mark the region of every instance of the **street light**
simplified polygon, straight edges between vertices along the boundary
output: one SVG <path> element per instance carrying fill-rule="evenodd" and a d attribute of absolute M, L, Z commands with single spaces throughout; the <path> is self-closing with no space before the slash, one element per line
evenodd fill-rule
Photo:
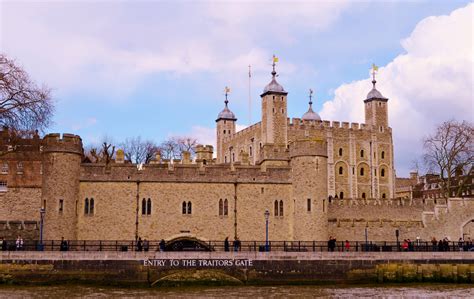
<path fill-rule="evenodd" d="M 397 246 L 397 250 L 400 251 L 399 238 L 399 229 L 396 229 L 395 234 L 396 234 Z"/>
<path fill-rule="evenodd" d="M 270 213 L 268 209 L 266 209 L 264 213 L 264 215 L 266 223 L 266 236 L 265 251 L 268 252 L 269 250 L 268 232 L 268 225 Z"/>
<path fill-rule="evenodd" d="M 45 209 L 43 206 L 41 209 L 40 207 L 40 236 L 39 251 L 43 251 L 44 248 L 43 243 L 43 227 L 44 223 Z"/>

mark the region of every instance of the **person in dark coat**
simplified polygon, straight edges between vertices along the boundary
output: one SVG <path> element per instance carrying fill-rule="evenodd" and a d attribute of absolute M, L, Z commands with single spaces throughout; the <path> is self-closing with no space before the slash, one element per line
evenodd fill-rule
<path fill-rule="evenodd" d="M 143 245 L 141 237 L 138 238 L 137 247 L 137 251 L 142 251 Z"/>
<path fill-rule="evenodd" d="M 165 251 L 165 246 L 166 244 L 164 239 L 162 239 L 159 244 L 160 251 L 163 252 Z"/>
<path fill-rule="evenodd" d="M 230 245 L 229 242 L 228 237 L 226 237 L 224 243 L 224 249 L 227 253 L 229 250 Z"/>
<path fill-rule="evenodd" d="M 62 237 L 60 245 L 60 251 L 67 251 L 68 249 L 68 244 L 66 240 L 64 240 L 64 237 Z"/>
<path fill-rule="evenodd" d="M 148 252 L 149 250 L 149 241 L 146 239 L 144 239 L 143 244 L 143 248 L 145 252 Z"/>

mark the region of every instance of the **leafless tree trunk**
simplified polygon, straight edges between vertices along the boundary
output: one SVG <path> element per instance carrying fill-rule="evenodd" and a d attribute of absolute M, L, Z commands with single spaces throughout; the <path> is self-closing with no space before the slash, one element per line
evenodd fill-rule
<path fill-rule="evenodd" d="M 195 153 L 195 147 L 198 143 L 197 139 L 189 137 L 171 137 L 160 144 L 159 148 L 161 152 L 162 158 L 167 159 L 182 159 L 182 151 L 189 151 L 193 157 Z"/>
<path fill-rule="evenodd" d="M 435 134 L 431 135 L 424 139 L 424 160 L 427 168 L 433 171 L 439 172 L 442 182 L 441 187 L 446 197 L 452 196 L 452 193 L 455 189 L 455 196 L 460 196 L 467 179 L 458 180 L 458 184 L 454 185 L 453 182 L 457 172 L 461 171 L 465 174 L 469 174 L 473 171 L 474 156 L 473 137 L 474 129 L 473 125 L 466 121 L 458 122 L 452 120 L 443 123 L 437 127 Z"/>
<path fill-rule="evenodd" d="M 45 86 L 39 87 L 33 82 L 25 71 L 12 60 L 8 59 L 5 55 L 0 53 L 0 125 L 19 132 L 27 132 L 30 134 L 36 130 L 43 132 L 50 124 L 54 108 L 50 89 Z"/>

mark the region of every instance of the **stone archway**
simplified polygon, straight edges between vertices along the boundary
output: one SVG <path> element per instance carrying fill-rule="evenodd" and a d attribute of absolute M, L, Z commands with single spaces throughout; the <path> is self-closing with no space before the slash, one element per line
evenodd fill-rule
<path fill-rule="evenodd" d="M 463 239 L 465 240 L 469 237 L 472 241 L 474 238 L 474 219 L 471 219 L 464 223 L 461 227 L 461 231 Z"/>
<path fill-rule="evenodd" d="M 187 236 L 180 236 L 182 237 L 177 237 L 170 240 L 166 242 L 165 251 L 211 251 L 213 250 L 209 243 L 206 242 L 195 237 Z"/>

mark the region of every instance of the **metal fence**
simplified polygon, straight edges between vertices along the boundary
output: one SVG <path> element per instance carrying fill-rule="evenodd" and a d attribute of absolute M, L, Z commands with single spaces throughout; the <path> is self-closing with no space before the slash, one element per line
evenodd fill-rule
<path fill-rule="evenodd" d="M 326 241 L 269 241 L 267 248 L 265 241 L 239 241 L 239 243 L 233 242 L 229 242 L 228 251 L 260 252 L 265 251 L 296 252 L 341 252 L 345 251 L 352 252 L 389 252 L 412 251 L 428 252 L 453 251 L 474 251 L 474 244 L 470 242 L 446 242 L 434 245 L 431 241 L 415 241 L 407 244 L 402 242 L 384 241 L 349 241 L 347 245 L 345 241 L 338 241 L 331 245 Z M 61 245 L 62 240 L 45 240 L 42 245 L 38 240 L 24 240 L 22 246 L 18 246 L 15 240 L 4 240 L 0 250 L 7 251 L 124 251 L 215 251 L 219 252 L 226 251 L 226 246 L 224 241 L 197 241 L 180 243 L 175 241 L 165 242 L 160 248 L 160 241 L 156 240 L 148 241 L 148 244 L 134 240 L 69 240 Z"/>

